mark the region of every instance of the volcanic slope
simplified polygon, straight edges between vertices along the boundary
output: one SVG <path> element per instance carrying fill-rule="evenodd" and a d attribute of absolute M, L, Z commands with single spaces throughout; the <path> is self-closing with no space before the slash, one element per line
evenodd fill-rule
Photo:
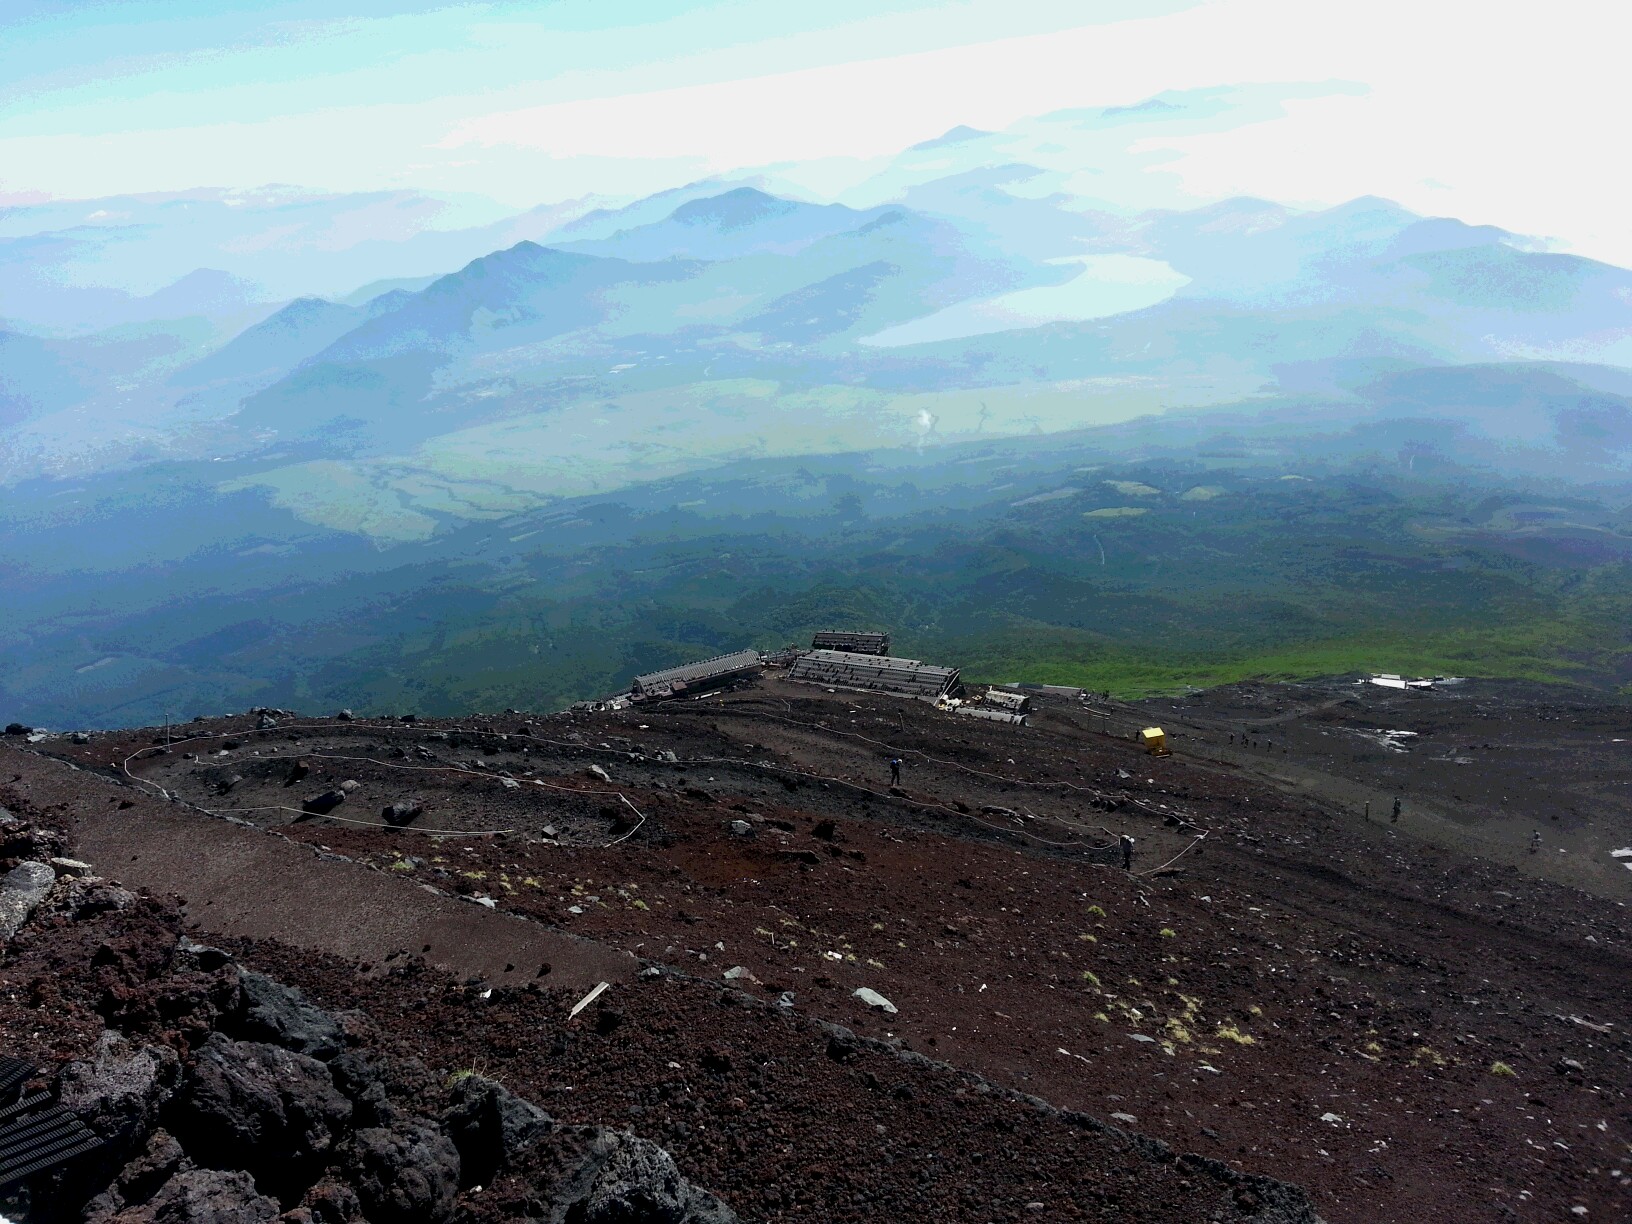
<path fill-rule="evenodd" d="M 247 940 L 239 953 L 332 1006 L 363 1006 L 432 1067 L 475 1061 L 565 1117 L 649 1127 L 689 1174 L 747 1214 L 779 1219 L 859 1219 L 884 1202 L 954 1220 L 1019 1219 L 1033 1201 L 1046 1218 L 1207 1219 L 1199 1177 L 1183 1175 L 1197 1199 L 1158 1209 L 1097 1180 L 1116 1162 L 1089 1143 L 1071 1173 L 1043 1139 L 973 1129 L 946 1112 L 968 1089 L 850 1066 L 844 1092 L 860 1083 L 866 1108 L 824 1097 L 853 1051 L 828 1045 L 808 1091 L 764 1068 L 793 1058 L 781 1026 L 823 1021 L 1237 1168 L 1300 1184 L 1328 1221 L 1535 1219 L 1618 1219 L 1631 1213 L 1632 964 L 1626 907 L 1506 863 L 1374 822 L 1318 793 L 1294 794 L 1212 756 L 1151 758 L 1105 727 L 1142 722 L 1142 710 L 1043 697 L 1029 727 L 977 722 L 912 702 L 826 691 L 772 678 L 738 691 L 614 714 L 477 716 L 459 723 L 237 717 L 194 724 L 164 753 L 152 730 L 43 741 L 35 748 L 124 782 L 110 792 L 43 760 L 20 772 L 13 799 L 58 812 L 86 853 L 118 852 L 127 882 L 176 890 L 175 864 L 130 848 L 144 826 L 193 820 L 202 859 L 218 839 L 273 838 L 334 883 L 320 921 L 286 944 L 243 931 L 246 884 L 201 869 L 185 892 L 190 922 Z M 569 1032 L 569 1052 L 545 1050 L 527 1029 L 570 1000 L 520 959 L 476 973 L 502 1007 L 430 989 L 427 979 L 464 966 L 443 948 L 359 945 L 346 879 L 362 866 L 410 896 L 466 896 L 497 921 L 506 913 L 668 969 L 669 1000 L 646 977 L 617 983 L 602 999 L 619 1017 L 605 1046 Z M 709 1042 L 728 1071 L 717 1092 L 679 1109 L 663 1072 Z M 424 810 L 403 829 L 388 828 L 380 813 L 394 803 Z M 1123 832 L 1137 838 L 1134 871 L 1122 872 L 1112 845 Z M 324 817 L 301 812 L 308 799 L 346 794 Z M 887 784 L 891 755 L 907 763 L 900 787 Z M 890 1013 L 855 996 L 863 987 L 890 1000 Z"/>

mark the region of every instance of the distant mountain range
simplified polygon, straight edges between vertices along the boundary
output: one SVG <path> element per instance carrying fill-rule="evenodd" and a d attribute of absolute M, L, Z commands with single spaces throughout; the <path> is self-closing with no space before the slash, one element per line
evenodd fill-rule
<path fill-rule="evenodd" d="M 1105 572 L 1101 536 L 1145 509 L 1089 497 L 1107 455 L 1180 466 L 1165 514 L 1179 566 L 1224 564 L 1183 542 L 1213 464 L 1243 464 L 1240 505 L 1311 463 L 1332 470 L 1448 472 L 1448 479 L 1592 487 L 1603 506 L 1569 528 L 1572 548 L 1620 558 L 1622 489 L 1632 489 L 1632 272 L 1371 197 L 1312 212 L 1248 197 L 1182 208 L 1149 187 L 1144 165 L 1106 152 L 1157 131 L 1194 131 L 1231 107 L 1275 106 L 1201 91 L 1128 108 L 1051 115 L 998 133 L 959 128 L 868 168 L 836 201 L 795 191 L 797 166 L 684 185 L 633 201 L 578 200 L 507 216 L 402 192 L 352 197 L 192 195 L 36 206 L 0 214 L 0 478 L 1 698 L 86 719 L 273 692 L 289 699 L 359 683 L 392 694 L 401 647 L 506 671 L 521 648 L 558 696 L 590 694 L 607 678 L 690 645 L 731 646 L 734 620 L 766 599 L 801 600 L 800 581 L 844 588 L 848 541 L 876 551 L 878 573 L 933 535 L 923 591 L 962 591 L 939 622 L 1030 642 L 1031 627 L 1075 634 L 1139 574 L 1164 572 L 1165 543 L 1119 574 Z M 1009 591 L 996 625 L 1009 507 L 1057 508 L 1031 546 L 1027 592 Z M 567 619 L 581 630 L 616 605 L 622 638 L 578 632 L 569 677 L 542 653 L 559 620 L 555 584 L 592 585 Z M 992 576 L 961 573 L 958 532 L 978 504 Z M 1416 545 L 1486 538 L 1477 517 L 1443 521 L 1424 509 Z M 1238 521 L 1222 505 L 1213 524 L 1251 558 L 1271 520 Z M 672 608 L 708 606 L 713 572 L 742 603 L 709 611 L 707 633 Z M 1052 532 L 1075 551 L 1075 594 L 1051 584 Z M 508 616 L 508 645 L 488 658 L 483 626 Z M 914 524 L 900 533 L 857 525 L 872 516 Z M 824 561 L 807 563 L 804 536 L 821 537 Z M 890 606 L 910 620 L 918 594 Z M 1483 609 L 1483 587 L 1456 594 Z"/>

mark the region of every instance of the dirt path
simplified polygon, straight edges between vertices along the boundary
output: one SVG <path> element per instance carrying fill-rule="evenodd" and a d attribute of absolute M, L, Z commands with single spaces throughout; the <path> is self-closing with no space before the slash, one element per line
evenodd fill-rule
<path fill-rule="evenodd" d="M 55 812 L 71 831 L 79 852 L 105 873 L 157 893 L 181 895 L 189 921 L 201 937 L 271 938 L 377 967 L 394 954 L 420 954 L 430 964 L 456 974 L 519 987 L 542 977 L 555 987 L 588 989 L 598 982 L 629 980 L 640 967 L 633 957 L 600 944 L 393 879 L 376 870 L 262 830 L 204 815 L 186 806 L 154 799 L 98 776 L 30 753 L 0 748 L 1 776 L 14 779 L 2 789 L 11 800 Z"/>

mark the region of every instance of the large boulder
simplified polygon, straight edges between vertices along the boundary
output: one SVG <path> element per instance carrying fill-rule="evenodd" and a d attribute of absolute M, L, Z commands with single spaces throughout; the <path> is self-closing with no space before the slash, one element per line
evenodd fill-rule
<path fill-rule="evenodd" d="M 345 1044 L 341 1026 L 333 1016 L 306 1001 L 299 991 L 251 970 L 241 969 L 241 1005 L 238 1013 L 224 1020 L 223 1027 L 234 1035 L 246 1040 L 265 1042 L 326 1062 L 338 1056 Z"/>
<path fill-rule="evenodd" d="M 108 1142 L 110 1152 L 121 1158 L 147 1141 L 180 1076 L 180 1059 L 169 1047 L 137 1046 L 119 1033 L 111 1030 L 102 1033 L 95 1058 L 69 1063 L 59 1078 L 59 1103 L 77 1115 L 91 1129 Z"/>
<path fill-rule="evenodd" d="M 166 1181 L 147 1202 L 111 1213 L 101 1212 L 85 1216 L 85 1224 L 271 1224 L 279 1218 L 280 1210 L 277 1202 L 259 1193 L 253 1180 L 246 1172 L 209 1169 L 184 1169 Z"/>
<path fill-rule="evenodd" d="M 495 1175 L 554 1128 L 553 1119 L 538 1107 L 518 1097 L 499 1084 L 478 1074 L 460 1076 L 452 1087 L 450 1105 L 442 1114 L 442 1124 L 460 1152 L 465 1183 L 490 1185 Z"/>
<path fill-rule="evenodd" d="M 265 1043 L 233 1040 L 213 1032 L 199 1050 L 193 1071 L 165 1114 L 167 1125 L 197 1162 L 215 1168 L 247 1168 L 261 1187 L 291 1202 L 316 1179 L 350 1120 L 353 1106 L 336 1088 L 328 1068 L 319 1060 Z"/>
<path fill-rule="evenodd" d="M 17 865 L 0 880 L 0 940 L 10 940 L 28 919 L 55 884 L 56 874 L 52 867 L 42 862 L 26 861 Z"/>
<path fill-rule="evenodd" d="M 370 1224 L 440 1224 L 451 1214 L 460 1185 L 460 1157 L 452 1141 L 441 1131 L 415 1121 L 404 1121 L 390 1127 L 365 1128 L 356 1132 L 341 1150 L 340 1167 L 346 1181 L 354 1188 Z"/>
<path fill-rule="evenodd" d="M 308 1191 L 299 1207 L 283 1216 L 284 1224 L 368 1224 L 357 1196 L 351 1187 L 331 1178 L 325 1178 Z"/>
<path fill-rule="evenodd" d="M 581 1128 L 582 1152 L 575 1166 L 550 1189 L 550 1224 L 740 1224 L 735 1213 L 712 1195 L 687 1181 L 679 1172 L 668 1152 L 654 1143 L 629 1133 L 597 1128 Z"/>

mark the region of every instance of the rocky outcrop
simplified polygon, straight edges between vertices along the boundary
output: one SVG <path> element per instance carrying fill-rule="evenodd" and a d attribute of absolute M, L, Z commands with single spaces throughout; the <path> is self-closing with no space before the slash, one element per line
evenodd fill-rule
<path fill-rule="evenodd" d="M 559 1127 L 544 1111 L 478 1074 L 445 1078 L 412 1058 L 389 1056 L 368 1044 L 373 1025 L 359 1012 L 330 1013 L 274 979 L 239 965 L 229 953 L 182 938 L 175 908 L 124 889 L 76 861 L 58 871 L 47 860 L 64 850 L 61 837 L 5 814 L 0 816 L 0 845 L 12 851 L 0 884 L 0 928 L 11 941 L 12 964 L 48 943 L 78 960 L 50 959 L 51 975 L 82 985 L 103 1028 L 92 1054 L 62 1066 L 54 1085 L 59 1104 L 103 1140 L 101 1146 L 0 1196 L 0 1210 L 40 1224 L 437 1224 L 474 1215 L 460 1197 L 507 1175 L 523 1177 L 542 1218 L 584 1224 L 725 1224 L 736 1219 L 722 1204 L 681 1177 L 667 1153 L 642 1139 L 596 1128 Z"/>

